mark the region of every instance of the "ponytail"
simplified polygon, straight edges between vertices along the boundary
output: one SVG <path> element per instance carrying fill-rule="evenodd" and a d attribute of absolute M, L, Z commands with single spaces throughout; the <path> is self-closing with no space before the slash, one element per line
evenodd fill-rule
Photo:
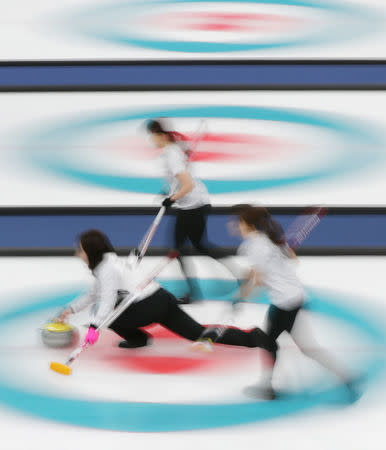
<path fill-rule="evenodd" d="M 149 133 L 158 134 L 162 134 L 166 135 L 171 142 L 175 142 L 176 140 L 175 133 L 167 130 L 164 125 L 160 120 L 148 120 L 146 124 L 146 128 Z"/>
<path fill-rule="evenodd" d="M 147 131 L 151 133 L 167 135 L 169 141 L 177 144 L 186 156 L 188 160 L 192 157 L 192 152 L 190 147 L 187 142 L 189 139 L 183 134 L 176 131 L 171 131 L 166 128 L 164 123 L 161 122 L 161 120 L 149 120 L 146 124 Z"/>
<path fill-rule="evenodd" d="M 252 227 L 261 232 L 265 233 L 274 245 L 283 246 L 285 243 L 285 238 L 284 231 L 282 227 L 279 222 L 272 218 L 272 217 L 266 208 L 262 207 L 257 207 L 250 205 L 240 205 L 238 208 L 238 214 L 240 218 L 248 225 Z"/>

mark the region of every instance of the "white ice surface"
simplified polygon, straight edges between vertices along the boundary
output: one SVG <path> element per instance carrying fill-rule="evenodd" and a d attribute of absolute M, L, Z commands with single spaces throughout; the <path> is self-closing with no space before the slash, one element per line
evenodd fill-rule
<path fill-rule="evenodd" d="M 385 382 L 371 386 L 358 403 L 350 407 L 318 410 L 284 418 L 248 425 L 204 431 L 155 434 L 113 432 L 68 426 L 40 420 L 0 406 L 1 448 L 8 450 L 32 450 L 54 446 L 58 450 L 90 446 L 95 449 L 147 448 L 174 449 L 183 447 L 187 449 L 203 448 L 226 449 L 258 446 L 267 449 L 334 449 L 348 448 L 352 450 L 383 449 L 383 428 L 386 415 L 385 400 Z M 226 357 L 237 357 L 243 363 L 227 372 L 193 372 L 182 374 L 152 374 L 109 367 L 102 360 L 119 351 L 112 346 L 117 340 L 111 335 L 104 334 L 99 351 L 97 346 L 77 365 L 71 378 L 56 377 L 47 370 L 47 362 L 52 357 L 63 357 L 66 352 L 42 348 L 36 336 L 36 328 L 45 317 L 41 312 L 20 318 L 0 330 L 2 361 L 1 372 L 12 384 L 39 391 L 80 398 L 118 399 L 119 391 L 115 385 L 127 381 L 124 399 L 186 402 L 214 402 L 243 400 L 239 389 L 255 380 L 254 375 L 259 373 L 259 363 L 250 350 L 228 350 Z M 375 311 L 380 320 L 385 318 L 384 283 L 383 278 L 385 258 L 301 258 L 298 271 L 306 285 L 347 295 L 348 301 L 358 302 L 371 314 Z M 1 258 L 0 273 L 8 273 L 1 285 L 0 311 L 7 310 L 23 299 L 36 298 L 39 293 L 58 292 L 75 285 L 85 286 L 89 279 L 87 272 L 74 258 Z M 282 344 L 286 350 L 283 354 L 280 373 L 284 380 L 275 381 L 294 389 L 327 374 L 299 354 L 289 339 L 283 339 Z M 340 338 L 355 351 L 362 351 L 364 343 L 354 341 L 350 327 L 312 315 L 315 332 L 320 342 L 329 348 L 335 343 L 335 355 L 343 358 L 347 348 L 341 346 Z M 182 356 L 188 354 L 188 342 L 156 339 L 152 347 L 138 351 L 152 355 Z M 224 309 L 223 303 L 204 303 L 186 307 L 198 319 L 204 321 L 218 320 Z M 246 305 L 238 320 L 239 326 L 248 326 L 253 322 L 262 324 L 265 306 Z M 173 268 L 163 276 L 178 276 Z M 28 365 L 28 375 L 21 376 L 21 370 Z M 155 263 L 155 258 L 145 260 L 149 266 Z M 213 357 L 223 357 L 218 351 Z M 385 352 L 383 348 L 371 350 Z M 299 381 L 299 368 L 302 374 Z"/>

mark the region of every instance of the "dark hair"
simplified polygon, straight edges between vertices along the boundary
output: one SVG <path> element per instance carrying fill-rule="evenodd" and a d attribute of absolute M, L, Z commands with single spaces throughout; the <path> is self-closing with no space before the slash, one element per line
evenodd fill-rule
<path fill-rule="evenodd" d="M 235 208 L 240 219 L 241 219 L 248 225 L 266 234 L 273 243 L 280 246 L 285 244 L 285 240 L 284 231 L 280 223 L 273 219 L 269 212 L 266 208 L 252 205 L 245 204 L 236 206 Z"/>
<path fill-rule="evenodd" d="M 115 250 L 111 243 L 109 239 L 104 233 L 100 231 L 95 229 L 91 229 L 84 232 L 79 236 L 79 242 L 83 249 L 87 255 L 89 262 L 88 268 L 93 271 L 102 260 L 105 253 L 111 252 L 115 252 Z"/>
<path fill-rule="evenodd" d="M 159 119 L 157 120 L 148 120 L 146 123 L 146 128 L 149 133 L 156 134 L 166 134 L 170 141 L 174 142 L 175 138 L 173 132 L 166 130 L 165 127 Z"/>

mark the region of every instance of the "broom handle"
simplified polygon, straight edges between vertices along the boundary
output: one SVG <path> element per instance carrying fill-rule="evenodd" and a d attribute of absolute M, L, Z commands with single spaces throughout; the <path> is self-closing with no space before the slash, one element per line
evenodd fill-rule
<path fill-rule="evenodd" d="M 143 258 L 148 248 L 157 228 L 166 210 L 166 207 L 162 206 L 146 234 L 142 240 L 138 248 L 139 252 L 139 256 L 138 256 L 137 260 L 138 264 Z"/>

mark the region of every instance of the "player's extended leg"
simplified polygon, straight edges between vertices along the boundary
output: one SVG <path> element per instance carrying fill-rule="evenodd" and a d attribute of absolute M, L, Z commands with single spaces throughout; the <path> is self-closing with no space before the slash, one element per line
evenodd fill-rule
<path fill-rule="evenodd" d="M 194 289 L 194 285 L 188 276 L 188 269 L 184 259 L 184 245 L 188 237 L 189 223 L 189 218 L 190 216 L 188 212 L 184 210 L 177 210 L 176 222 L 174 232 L 174 244 L 175 248 L 179 253 L 178 260 L 183 274 L 185 278 L 188 285 L 188 292 L 180 300 L 179 298 L 180 303 L 189 303 L 192 294 Z"/>
<path fill-rule="evenodd" d="M 263 363 L 264 369 L 263 376 L 259 383 L 255 385 L 247 387 L 244 391 L 246 395 L 253 397 L 268 399 L 274 399 L 276 394 L 272 386 L 272 379 L 277 357 L 278 346 L 276 342 L 279 336 L 285 331 L 291 331 L 300 308 L 297 308 L 291 311 L 285 311 L 280 309 L 273 305 L 271 305 L 268 310 L 267 319 L 268 324 L 266 333 L 267 337 L 267 344 L 266 348 L 267 352 L 263 356 Z"/>
<path fill-rule="evenodd" d="M 339 379 L 346 388 L 349 396 L 348 399 L 350 402 L 354 402 L 358 400 L 361 394 L 361 390 L 360 386 L 363 381 L 363 376 L 352 377 L 348 372 L 333 356 L 330 352 L 320 346 L 313 334 L 311 325 L 309 320 L 304 313 L 297 318 L 296 327 L 292 330 L 291 335 L 294 341 L 301 351 L 308 357 L 314 360 L 331 372 Z"/>
<path fill-rule="evenodd" d="M 191 216 L 189 222 L 189 226 L 187 229 L 188 237 L 195 249 L 197 249 L 200 254 L 213 258 L 223 265 L 232 277 L 233 277 L 240 283 L 239 279 L 240 271 L 231 261 L 227 261 L 226 257 L 229 256 L 225 251 L 209 242 L 207 235 L 207 218 L 210 211 L 210 205 L 206 205 L 191 212 Z"/>
<path fill-rule="evenodd" d="M 169 292 L 163 290 L 164 303 L 168 305 L 164 317 L 158 322 L 175 333 L 189 340 L 195 341 L 204 335 L 206 339 L 211 339 L 214 343 L 238 346 L 250 347 L 254 348 L 259 347 L 265 348 L 267 344 L 267 337 L 264 332 L 257 328 L 250 331 L 245 331 L 237 328 L 227 327 L 220 337 L 214 328 L 207 329 L 196 321 L 184 311 L 179 306 L 176 298 Z"/>
<path fill-rule="evenodd" d="M 196 287 L 188 275 L 188 267 L 184 255 L 184 245 L 188 238 L 194 247 L 203 255 L 209 256 L 215 258 L 222 256 L 216 256 L 217 250 L 213 252 L 214 248 L 207 242 L 206 227 L 207 216 L 210 209 L 210 205 L 206 205 L 201 207 L 188 210 L 177 210 L 177 213 L 174 236 L 175 247 L 179 252 L 180 256 L 178 260 L 189 287 L 189 292 L 180 301 L 180 303 L 190 303 L 191 297 L 194 292 L 197 291 Z M 201 296 L 201 292 L 196 295 Z"/>
<path fill-rule="evenodd" d="M 298 347 L 304 355 L 316 361 L 322 366 L 337 376 L 343 383 L 347 384 L 349 380 L 346 370 L 341 367 L 340 365 L 330 353 L 319 345 L 312 331 L 312 328 L 310 322 L 305 313 L 301 313 L 297 319 L 296 326 L 291 332 L 291 336 Z"/>

